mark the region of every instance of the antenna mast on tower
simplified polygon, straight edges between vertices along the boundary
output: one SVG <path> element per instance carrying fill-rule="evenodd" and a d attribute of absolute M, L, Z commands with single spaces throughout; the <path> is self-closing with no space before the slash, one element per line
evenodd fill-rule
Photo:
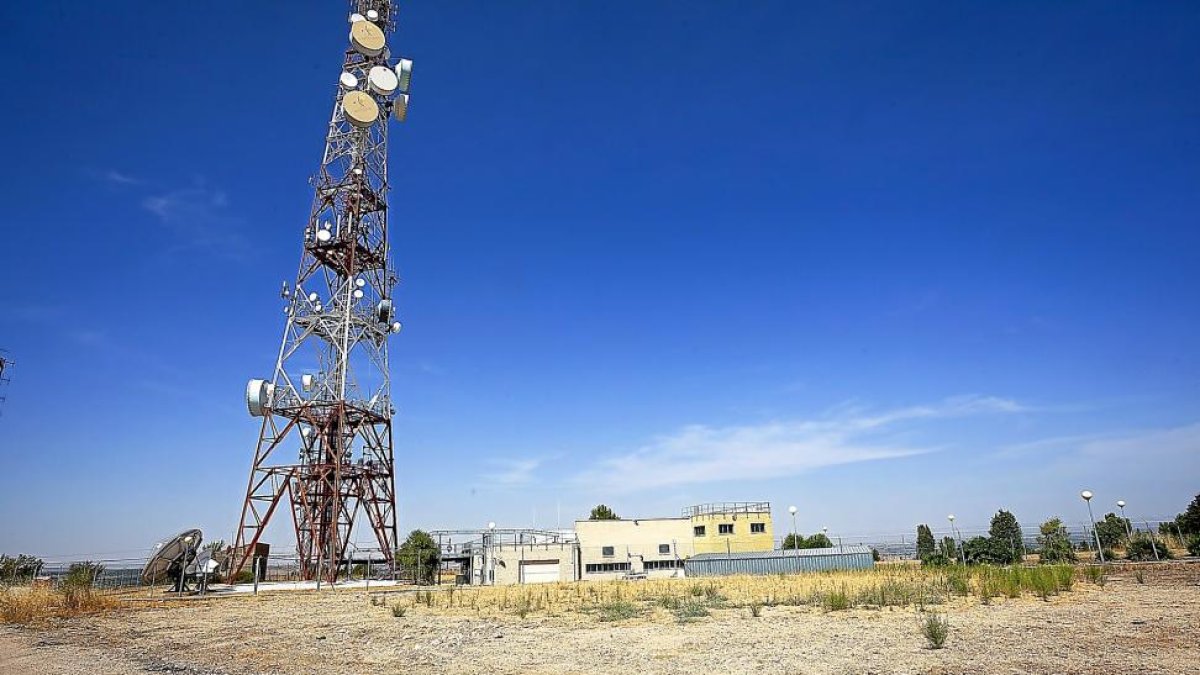
<path fill-rule="evenodd" d="M 385 37 L 394 30 L 397 8 L 392 0 L 350 0 L 350 45 L 345 54 L 320 168 L 313 180 L 314 198 L 304 234 L 303 252 L 294 287 L 284 283 L 286 326 L 271 380 L 250 380 L 246 394 L 249 412 L 263 421 L 230 561 L 234 575 L 247 564 L 277 508 L 285 498 L 291 507 L 302 578 L 333 581 L 343 560 L 357 516 L 363 511 L 386 560 L 391 564 L 397 540 L 388 339 L 402 328 L 396 317 L 391 293 L 398 279 L 390 261 L 387 224 L 389 187 L 387 168 L 388 117 L 405 120 L 412 60 L 390 56 Z"/>

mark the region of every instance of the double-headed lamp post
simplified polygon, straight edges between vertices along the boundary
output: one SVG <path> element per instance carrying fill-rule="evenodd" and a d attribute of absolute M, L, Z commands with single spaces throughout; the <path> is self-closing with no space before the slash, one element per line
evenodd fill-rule
<path fill-rule="evenodd" d="M 792 526 L 793 548 L 796 552 L 795 555 L 798 555 L 798 549 L 796 519 L 797 507 L 793 505 L 788 508 L 792 521 Z"/>
<path fill-rule="evenodd" d="M 1089 519 L 1097 547 L 1097 551 L 1098 557 L 1101 563 L 1105 562 L 1103 551 L 1096 525 L 1090 502 L 1094 495 L 1090 490 L 1082 490 L 1081 495 L 1082 499 L 1086 502 L 1089 514 Z"/>

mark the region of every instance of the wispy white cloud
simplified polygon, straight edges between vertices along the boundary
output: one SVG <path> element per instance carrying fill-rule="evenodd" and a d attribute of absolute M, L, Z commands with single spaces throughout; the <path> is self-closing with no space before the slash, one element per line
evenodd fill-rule
<path fill-rule="evenodd" d="M 484 480 L 489 484 L 508 487 L 528 484 L 533 481 L 535 471 L 546 461 L 541 458 L 524 458 L 522 459 L 497 459 L 490 462 L 497 469 L 485 475 Z"/>
<path fill-rule="evenodd" d="M 241 219 L 230 213 L 228 197 L 222 190 L 208 187 L 201 181 L 192 187 L 170 190 L 145 197 L 141 202 L 142 208 L 154 216 L 174 234 L 176 240 L 172 252 L 195 250 L 230 259 L 242 260 L 248 256 L 250 249 L 249 243 L 240 231 Z"/>
<path fill-rule="evenodd" d="M 110 182 L 123 185 L 139 185 L 143 183 L 142 180 L 121 172 L 114 169 L 108 169 L 101 174 L 102 177 Z"/>
<path fill-rule="evenodd" d="M 787 476 L 826 466 L 910 456 L 938 450 L 938 446 L 908 444 L 887 436 L 905 423 L 981 415 L 1011 414 L 1031 409 L 1009 399 L 983 396 L 966 396 L 947 399 L 937 403 L 874 412 L 855 407 L 844 407 L 827 415 L 808 420 L 777 421 L 758 425 L 715 427 L 694 424 L 671 434 L 660 436 L 634 451 L 601 460 L 572 477 L 576 484 L 609 492 L 629 492 L 678 485 Z"/>
<path fill-rule="evenodd" d="M 1061 457 L 1091 461 L 1103 459 L 1122 459 L 1137 458 L 1141 460 L 1159 456 L 1172 457 L 1194 454 L 1200 464 L 1200 423 L 1192 423 L 1179 426 L 1047 437 L 1001 447 L 993 456 L 1002 459 L 1024 457 L 1036 455 Z"/>

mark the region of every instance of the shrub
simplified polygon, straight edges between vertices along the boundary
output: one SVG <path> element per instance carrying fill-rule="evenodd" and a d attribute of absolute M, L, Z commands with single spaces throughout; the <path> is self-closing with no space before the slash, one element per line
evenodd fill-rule
<path fill-rule="evenodd" d="M 828 611 L 839 611 L 849 609 L 851 605 L 850 597 L 844 588 L 827 592 L 822 599 L 822 605 Z"/>
<path fill-rule="evenodd" d="M 1126 541 L 1132 523 L 1127 519 L 1110 512 L 1105 515 L 1104 519 L 1096 523 L 1095 532 L 1101 543 L 1102 548 L 1109 549 L 1117 546 Z"/>
<path fill-rule="evenodd" d="M 1083 568 L 1086 576 L 1090 582 L 1101 587 L 1105 586 L 1107 578 L 1107 570 L 1106 566 L 1096 565 L 1090 565 Z"/>
<path fill-rule="evenodd" d="M 1145 583 L 1145 579 L 1144 570 L 1140 569 L 1136 569 L 1134 573 L 1135 579 L 1138 584 L 1141 585 Z"/>
<path fill-rule="evenodd" d="M 1043 523 L 1039 528 L 1040 533 L 1037 539 L 1040 550 L 1040 560 L 1045 563 L 1072 562 L 1076 561 L 1076 555 L 1060 518 L 1053 518 Z"/>
<path fill-rule="evenodd" d="M 1170 559 L 1172 555 L 1163 541 L 1149 534 L 1137 533 L 1130 540 L 1125 556 L 1130 560 L 1145 560 Z"/>
<path fill-rule="evenodd" d="M 21 554 L 15 557 L 0 554 L 0 583 L 17 582 L 23 582 L 31 580 L 39 572 L 43 565 L 43 561 L 39 558 L 29 555 Z"/>
<path fill-rule="evenodd" d="M 757 618 L 761 616 L 763 606 L 761 602 L 754 602 L 750 603 L 749 607 L 752 617 Z"/>
<path fill-rule="evenodd" d="M 642 614 L 642 610 L 636 605 L 623 599 L 611 602 L 598 606 L 598 619 L 603 622 L 612 622 L 624 620 L 636 617 Z"/>
<path fill-rule="evenodd" d="M 1189 537 L 1187 544 L 1187 549 L 1190 555 L 1195 556 L 1200 556 L 1200 535 Z"/>
<path fill-rule="evenodd" d="M 680 604 L 675 612 L 677 619 L 681 622 L 687 621 L 693 619 L 706 617 L 710 615 L 710 611 L 705 603 L 699 600 L 688 600 Z"/>
<path fill-rule="evenodd" d="M 923 635 L 926 639 L 930 649 L 940 649 L 944 647 L 949 631 L 949 624 L 948 619 L 944 616 L 936 614 L 925 614 L 921 622 L 921 630 Z"/>
<path fill-rule="evenodd" d="M 405 616 L 407 611 L 407 607 L 399 603 L 395 603 L 397 604 L 392 605 L 391 610 L 392 616 L 397 618 L 401 618 Z"/>
<path fill-rule="evenodd" d="M 881 562 L 881 555 L 877 548 L 871 548 L 872 560 L 875 562 Z"/>

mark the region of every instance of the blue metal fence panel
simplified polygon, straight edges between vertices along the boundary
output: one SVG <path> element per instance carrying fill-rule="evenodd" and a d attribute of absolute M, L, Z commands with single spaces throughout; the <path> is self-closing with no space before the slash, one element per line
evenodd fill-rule
<path fill-rule="evenodd" d="M 863 546 L 849 546 L 842 548 L 810 549 L 795 551 L 771 551 L 725 554 L 701 554 L 688 558 L 685 562 L 685 575 L 689 577 L 720 576 L 739 574 L 759 575 L 842 570 L 858 570 L 873 569 L 874 561 L 870 549 Z"/>

